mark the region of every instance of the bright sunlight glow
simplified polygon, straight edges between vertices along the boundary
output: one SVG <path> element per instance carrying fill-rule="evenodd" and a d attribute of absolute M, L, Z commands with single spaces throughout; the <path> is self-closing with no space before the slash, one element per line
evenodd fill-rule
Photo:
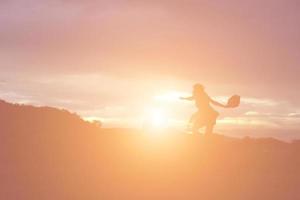
<path fill-rule="evenodd" d="M 158 108 L 153 108 L 148 110 L 147 110 L 145 115 L 144 122 L 144 127 L 148 129 L 163 129 L 167 127 L 168 123 L 168 119 L 166 111 L 162 109 Z"/>

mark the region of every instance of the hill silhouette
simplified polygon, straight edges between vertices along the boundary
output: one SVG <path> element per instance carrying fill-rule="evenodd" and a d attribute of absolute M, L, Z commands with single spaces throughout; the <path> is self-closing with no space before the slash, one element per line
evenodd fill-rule
<path fill-rule="evenodd" d="M 269 138 L 261 139 L 254 139 L 248 138 L 238 139 L 217 135 L 210 137 L 203 137 L 199 135 L 190 135 L 175 133 L 167 133 L 161 136 L 142 133 L 137 130 L 115 129 L 102 129 L 90 123 L 84 121 L 78 116 L 67 111 L 46 107 L 39 107 L 11 104 L 1 100 L 0 107 L 1 132 L 0 137 L 0 199 L 47 200 L 55 200 L 137 199 L 250 199 L 300 199 L 299 187 L 300 183 L 300 141 L 288 143 Z"/>

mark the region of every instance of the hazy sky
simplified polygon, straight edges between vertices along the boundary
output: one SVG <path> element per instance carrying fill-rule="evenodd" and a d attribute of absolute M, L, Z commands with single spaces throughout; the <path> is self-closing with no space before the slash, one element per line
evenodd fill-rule
<path fill-rule="evenodd" d="M 124 124 L 126 118 L 135 121 L 135 117 L 154 104 L 163 104 L 164 98 L 158 98 L 171 93 L 189 93 L 194 82 L 199 82 L 205 85 L 209 94 L 214 97 L 227 96 L 238 93 L 244 97 L 243 104 L 238 110 L 224 111 L 220 119 L 235 119 L 253 126 L 261 124 L 274 128 L 300 129 L 300 78 L 300 2 L 296 0 L 225 0 L 154 0 L 148 1 L 138 0 L 134 1 L 100 0 L 2 0 L 0 4 L 0 98 L 15 102 L 62 107 L 79 113 L 85 117 L 98 117 L 109 123 L 109 120 Z M 182 114 L 180 119 L 186 118 L 194 108 L 192 104 L 182 103 L 173 101 L 167 105 L 176 114 Z"/>

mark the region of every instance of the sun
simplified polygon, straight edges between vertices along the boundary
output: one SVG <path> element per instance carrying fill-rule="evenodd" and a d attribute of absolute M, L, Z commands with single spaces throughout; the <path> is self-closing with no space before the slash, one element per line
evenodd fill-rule
<path fill-rule="evenodd" d="M 167 118 L 165 113 L 161 110 L 157 109 L 158 110 L 153 110 L 151 114 L 151 122 L 153 127 L 162 128 L 166 126 L 167 122 Z"/>
<path fill-rule="evenodd" d="M 166 111 L 160 108 L 152 108 L 147 110 L 144 119 L 144 127 L 148 129 L 163 129 L 167 127 L 168 125 L 168 119 Z"/>

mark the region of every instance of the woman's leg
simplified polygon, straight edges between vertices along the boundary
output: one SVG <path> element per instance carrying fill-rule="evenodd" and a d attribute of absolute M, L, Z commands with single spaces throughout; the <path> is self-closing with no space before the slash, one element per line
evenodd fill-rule
<path fill-rule="evenodd" d="M 199 128 L 200 128 L 198 124 L 198 117 L 199 113 L 198 111 L 194 113 L 191 117 L 189 121 L 189 127 L 191 128 L 189 128 L 192 132 L 193 133 L 198 133 Z"/>
<path fill-rule="evenodd" d="M 192 115 L 190 118 L 189 123 L 190 124 L 196 123 L 195 122 L 197 119 L 199 113 L 197 112 L 199 111 L 196 112 L 193 114 Z"/>
<path fill-rule="evenodd" d="M 210 135 L 213 134 L 214 125 L 216 124 L 216 120 L 219 114 L 219 113 L 214 110 L 213 109 L 208 118 L 209 120 L 208 119 L 208 124 L 207 124 L 205 133 L 206 135 Z"/>
<path fill-rule="evenodd" d="M 212 124 L 213 125 L 208 125 L 206 126 L 206 130 L 205 135 L 211 135 L 213 132 L 214 125 Z"/>
<path fill-rule="evenodd" d="M 192 132 L 194 134 L 198 134 L 199 132 L 200 127 L 201 128 L 199 124 L 196 122 L 193 123 Z"/>

